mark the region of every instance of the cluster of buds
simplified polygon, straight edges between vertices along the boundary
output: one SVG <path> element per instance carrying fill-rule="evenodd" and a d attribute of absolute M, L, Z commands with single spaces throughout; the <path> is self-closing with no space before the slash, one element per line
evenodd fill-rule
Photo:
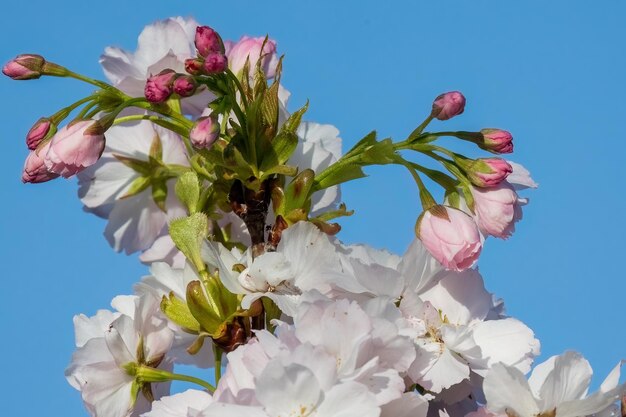
<path fill-rule="evenodd" d="M 145 98 L 152 103 L 162 103 L 169 99 L 172 94 L 177 94 L 180 98 L 190 97 L 197 91 L 198 84 L 194 77 L 186 74 L 179 74 L 171 69 L 166 69 L 148 78 L 145 87 Z"/>
<path fill-rule="evenodd" d="M 207 26 L 198 26 L 196 30 L 195 38 L 194 42 L 197 50 L 197 58 L 190 58 L 185 61 L 185 68 L 188 73 L 192 75 L 210 75 L 224 72 L 228 66 L 228 60 L 225 51 L 224 44 L 219 34 L 214 30 Z"/>

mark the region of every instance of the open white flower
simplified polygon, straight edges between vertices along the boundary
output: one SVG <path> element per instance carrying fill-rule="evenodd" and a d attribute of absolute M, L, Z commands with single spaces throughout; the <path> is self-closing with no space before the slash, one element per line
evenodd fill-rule
<path fill-rule="evenodd" d="M 577 352 L 567 352 L 559 356 L 554 356 L 536 366 L 527 382 L 522 372 L 517 369 L 500 364 L 495 364 L 485 377 L 484 388 L 488 410 L 494 413 L 501 413 L 517 417 L 582 417 L 604 412 L 612 406 L 625 392 L 625 385 L 619 385 L 619 380 L 621 363 L 616 366 L 594 394 L 588 395 L 588 390 L 592 374 L 592 370 L 588 362 Z"/>
<path fill-rule="evenodd" d="M 198 417 L 202 411 L 210 405 L 213 401 L 212 396 L 205 391 L 191 389 L 174 395 L 162 397 L 160 400 L 153 402 L 151 411 L 140 415 L 143 417 Z"/>
<path fill-rule="evenodd" d="M 164 203 L 167 212 L 162 211 L 155 202 L 153 195 L 153 186 L 148 183 L 141 191 L 127 195 L 144 175 L 129 166 L 128 158 L 148 164 L 151 146 L 158 140 L 162 148 L 162 163 L 180 166 L 188 166 L 187 158 L 181 139 L 170 131 L 156 126 L 150 122 L 144 121 L 132 125 L 115 126 L 107 131 L 107 142 L 103 155 L 97 163 L 78 174 L 79 182 L 79 196 L 86 210 L 109 220 L 104 233 L 111 246 L 117 251 L 124 251 L 128 254 L 148 249 L 166 230 L 168 219 L 180 217 L 186 214 L 185 210 L 177 199 L 174 192 L 175 178 L 163 180 L 163 184 L 167 189 L 167 198 Z"/>

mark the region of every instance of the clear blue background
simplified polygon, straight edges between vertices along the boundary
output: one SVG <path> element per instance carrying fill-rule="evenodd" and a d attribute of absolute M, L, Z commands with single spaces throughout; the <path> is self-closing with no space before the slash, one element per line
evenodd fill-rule
<path fill-rule="evenodd" d="M 286 55 L 284 84 L 292 91 L 292 108 L 310 99 L 309 119 L 336 125 L 341 130 L 346 149 L 371 129 L 401 139 L 428 113 L 433 98 L 443 91 L 462 90 L 468 99 L 465 114 L 451 121 L 434 125 L 443 130 L 503 127 L 515 133 L 515 159 L 528 167 L 542 187 L 530 194 L 532 200 L 515 235 L 506 242 L 489 239 L 480 263 L 489 290 L 505 298 L 509 313 L 525 321 L 542 341 L 543 359 L 571 348 L 582 352 L 591 362 L 599 378 L 603 378 L 619 359 L 626 358 L 624 243 L 626 236 L 624 182 L 626 67 L 626 4 L 620 1 L 442 1 L 438 2 L 380 1 L 176 1 L 50 1 L 4 2 L 0 14 L 0 60 L 5 61 L 22 52 L 38 52 L 81 73 L 102 77 L 97 58 L 107 44 L 135 50 L 137 36 L 145 24 L 174 15 L 192 16 L 218 29 L 225 38 L 238 39 L 242 34 L 271 35 Z M 92 89 L 68 80 L 46 79 L 33 82 L 16 82 L 0 79 L 1 152 L 0 263 L 2 270 L 0 357 L 2 361 L 0 388 L 2 416 L 86 416 L 78 393 L 67 385 L 62 374 L 73 350 L 72 315 L 107 307 L 113 295 L 130 292 L 131 286 L 147 270 L 133 257 L 115 254 L 101 235 L 105 222 L 81 211 L 74 180 L 22 186 L 20 176 L 26 150 L 23 139 L 32 122 L 87 94 Z M 373 176 L 344 186 L 344 201 L 358 213 L 343 222 L 342 238 L 349 242 L 364 242 L 402 253 L 413 237 L 413 224 L 419 212 L 417 193 L 410 177 L 398 168 L 369 169 Z"/>

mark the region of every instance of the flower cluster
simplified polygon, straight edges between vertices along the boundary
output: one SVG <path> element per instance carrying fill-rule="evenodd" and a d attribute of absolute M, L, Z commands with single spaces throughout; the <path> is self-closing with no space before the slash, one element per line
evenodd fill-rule
<path fill-rule="evenodd" d="M 464 113 L 466 100 L 459 91 L 444 93 L 434 100 L 430 114 L 403 140 L 379 139 L 373 131 L 342 155 L 339 131 L 333 126 L 303 120 L 309 103 L 294 112 L 287 111 L 289 93 L 281 83 L 282 65 L 274 39 L 243 36 L 238 42 L 223 40 L 217 31 L 191 19 L 173 18 L 145 27 L 135 53 L 108 47 L 100 60 L 109 83 L 89 78 L 32 54 L 19 56 L 3 67 L 3 74 L 20 81 L 47 76 L 69 77 L 93 84 L 97 91 L 50 116 L 40 118 L 27 134 L 28 155 L 22 181 L 36 183 L 77 174 L 80 198 L 86 210 L 106 219 L 105 237 L 116 251 L 139 252 L 141 261 L 150 265 L 150 273 L 134 286 L 134 294 L 113 298 L 112 311 L 100 309 L 94 317 L 75 316 L 76 350 L 66 371 L 67 381 L 80 392 L 87 411 L 94 417 L 342 416 L 563 417 L 617 415 L 616 403 L 625 393 L 618 364 L 594 395 L 587 394 L 592 369 L 580 355 L 569 352 L 540 364 L 526 380 L 540 346 L 530 327 L 505 313 L 503 302 L 487 291 L 476 264 L 487 237 L 509 238 L 527 202 L 517 191 L 537 187 L 526 168 L 498 157 L 467 157 L 437 144 L 440 137 L 451 136 L 498 155 L 513 152 L 512 134 L 498 128 L 476 132 L 426 132 L 433 119 L 444 121 Z M 341 201 L 339 185 L 364 176 L 363 167 L 390 164 L 401 165 L 415 180 L 422 206 L 415 225 L 416 238 L 402 257 L 369 246 L 343 244 L 337 235 L 341 228 L 335 219 L 353 214 Z M 181 364 L 213 369 L 212 381 L 175 372 Z M 170 381 L 186 381 L 200 388 L 172 394 Z M 444 189 L 443 201 L 437 202 L 424 183 L 424 178 Z"/>

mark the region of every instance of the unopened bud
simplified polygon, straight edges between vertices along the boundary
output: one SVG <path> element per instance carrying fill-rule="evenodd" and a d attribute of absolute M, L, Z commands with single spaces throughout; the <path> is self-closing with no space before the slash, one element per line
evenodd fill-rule
<path fill-rule="evenodd" d="M 3 67 L 2 72 L 5 75 L 15 80 L 27 80 L 39 78 L 42 74 L 43 67 L 46 62 L 42 56 L 34 54 L 22 54 L 10 61 Z"/>
<path fill-rule="evenodd" d="M 190 58 L 185 60 L 185 68 L 186 72 L 192 75 L 199 75 L 203 74 L 204 68 L 204 61 L 200 59 L 195 58 L 195 59 Z"/>
<path fill-rule="evenodd" d="M 195 41 L 195 45 L 198 52 L 201 56 L 207 56 L 212 53 L 218 52 L 219 53 L 224 54 L 224 47 L 223 42 L 220 36 L 216 31 L 211 28 L 207 26 L 199 26 L 196 28 Z"/>
<path fill-rule="evenodd" d="M 29 131 L 26 136 L 26 141 L 27 147 L 31 150 L 35 150 L 43 140 L 53 135 L 56 131 L 56 127 L 50 119 L 42 117 L 33 125 Z"/>
<path fill-rule="evenodd" d="M 207 56 L 205 60 L 203 69 L 206 74 L 213 74 L 220 73 L 225 71 L 228 65 L 226 56 L 220 53 L 212 53 Z"/>
<path fill-rule="evenodd" d="M 212 116 L 199 118 L 190 132 L 190 139 L 194 147 L 199 148 L 204 148 L 209 149 L 219 137 L 220 127 L 216 116 L 210 115 Z"/>
<path fill-rule="evenodd" d="M 482 158 L 480 159 L 473 160 L 467 171 L 468 177 L 473 184 L 479 187 L 493 187 L 504 181 L 513 170 L 510 164 L 501 158 Z"/>
<path fill-rule="evenodd" d="M 145 96 L 147 100 L 153 103 L 161 103 L 167 100 L 173 92 L 173 85 L 176 74 L 174 70 L 166 69 L 157 74 L 150 77 L 148 79 L 145 86 Z"/>
<path fill-rule="evenodd" d="M 446 120 L 463 113 L 466 102 L 466 100 L 462 93 L 457 91 L 452 91 L 440 95 L 433 101 L 431 116 L 440 120 Z"/>
<path fill-rule="evenodd" d="M 45 164 L 44 159 L 50 147 L 50 141 L 37 150 L 32 150 L 26 158 L 22 175 L 22 182 L 27 183 L 39 183 L 46 182 L 58 177 L 59 175 L 48 170 Z"/>
<path fill-rule="evenodd" d="M 192 96 L 195 92 L 198 84 L 192 76 L 181 75 L 176 78 L 173 84 L 173 91 L 181 97 L 188 97 Z"/>
<path fill-rule="evenodd" d="M 511 132 L 499 129 L 482 129 L 480 133 L 482 134 L 482 142 L 477 142 L 478 146 L 481 148 L 491 152 L 500 154 L 505 153 L 513 153 L 513 145 Z"/>

